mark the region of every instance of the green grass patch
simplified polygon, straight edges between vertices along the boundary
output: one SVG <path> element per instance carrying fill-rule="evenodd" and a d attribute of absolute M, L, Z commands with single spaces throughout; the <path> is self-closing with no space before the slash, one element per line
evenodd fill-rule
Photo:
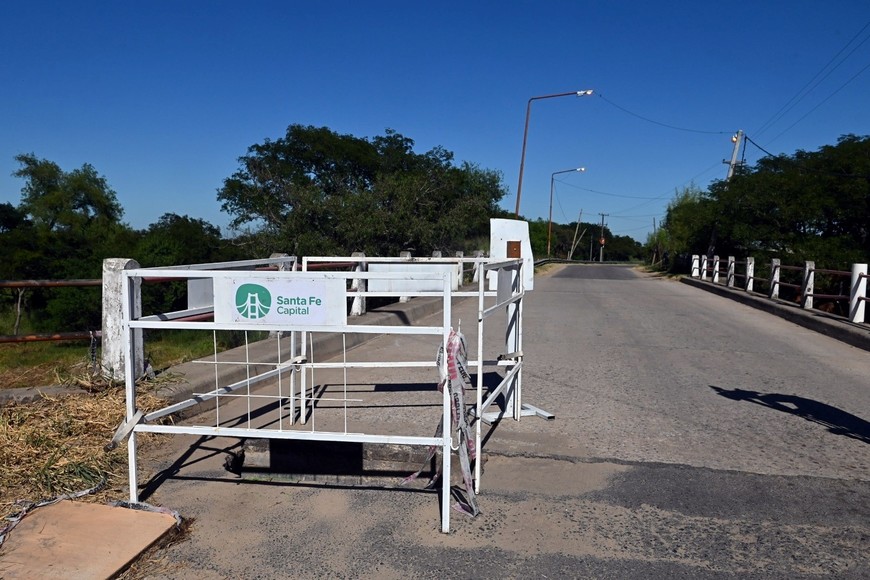
<path fill-rule="evenodd" d="M 91 379 L 100 374 L 101 349 L 97 344 L 92 352 L 90 341 L 34 342 L 0 344 L 0 389 L 62 385 L 86 386 Z M 144 352 L 153 369 L 159 372 L 181 363 L 214 355 L 215 349 L 220 352 L 246 344 L 244 331 L 175 330 L 171 331 L 148 331 L 145 336 Z M 247 341 L 253 342 L 267 338 L 268 332 L 247 332 Z"/>

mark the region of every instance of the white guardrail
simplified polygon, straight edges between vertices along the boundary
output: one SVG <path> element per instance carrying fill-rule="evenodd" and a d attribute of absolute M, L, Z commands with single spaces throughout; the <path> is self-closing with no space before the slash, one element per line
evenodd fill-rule
<path fill-rule="evenodd" d="M 803 266 L 795 266 L 783 265 L 780 259 L 772 259 L 770 265 L 770 278 L 762 278 L 755 275 L 755 259 L 749 256 L 743 261 L 737 261 L 734 256 L 729 256 L 724 263 L 717 255 L 710 259 L 704 255 L 692 255 L 691 277 L 734 288 L 740 288 L 748 292 L 754 292 L 754 282 L 767 283 L 767 296 L 771 299 L 779 298 L 782 287 L 793 289 L 802 308 L 809 310 L 814 308 L 816 298 L 836 301 L 849 301 L 848 314 L 845 318 L 854 323 L 865 323 L 866 302 L 870 299 L 867 294 L 868 264 L 853 264 L 851 271 L 844 271 L 816 268 L 814 261 L 806 261 Z M 815 291 L 815 274 L 821 274 L 849 279 L 849 294 L 824 294 Z M 783 271 L 790 271 L 800 273 L 800 282 L 795 284 L 781 280 Z M 737 266 L 744 266 L 744 274 L 737 273 Z M 735 281 L 740 277 L 744 282 L 739 287 Z"/>

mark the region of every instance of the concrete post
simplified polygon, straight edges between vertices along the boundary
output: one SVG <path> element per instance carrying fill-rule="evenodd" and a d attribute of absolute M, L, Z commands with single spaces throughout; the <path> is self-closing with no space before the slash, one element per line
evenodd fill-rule
<path fill-rule="evenodd" d="M 867 296 L 867 284 L 868 264 L 853 264 L 851 276 L 850 297 L 850 321 L 854 323 L 863 323 L 865 320 L 865 299 Z"/>
<path fill-rule="evenodd" d="M 701 256 L 701 262 L 700 279 L 704 281 L 708 280 L 707 279 L 708 265 L 708 260 L 706 255 Z"/>
<path fill-rule="evenodd" d="M 474 265 L 473 272 L 472 283 L 479 283 L 480 272 L 482 271 L 482 264 L 477 261 Z M 476 250 L 473 254 L 473 258 L 480 258 L 484 257 L 484 252 L 480 250 Z"/>
<path fill-rule="evenodd" d="M 400 258 L 409 260 L 410 261 L 412 256 L 410 251 L 401 251 L 400 254 Z M 409 301 L 410 297 L 406 296 L 402 296 L 398 299 L 400 303 L 405 303 Z"/>
<path fill-rule="evenodd" d="M 141 267 L 134 259 L 104 259 L 102 270 L 102 356 L 101 367 L 104 378 L 115 381 L 124 381 L 127 357 L 125 330 L 123 316 L 123 271 Z M 133 376 L 137 379 L 144 374 L 144 350 L 141 329 L 136 329 L 132 332 L 133 350 Z M 129 310 L 131 318 L 141 317 L 141 281 L 135 280 Z"/>
<path fill-rule="evenodd" d="M 732 288 L 734 287 L 735 273 L 735 256 L 728 256 L 727 266 L 726 283 L 727 287 Z"/>
<path fill-rule="evenodd" d="M 771 261 L 769 291 L 767 296 L 771 299 L 778 298 L 779 292 L 780 264 L 780 259 L 772 259 Z"/>
<path fill-rule="evenodd" d="M 366 313 L 366 296 L 357 294 L 353 298 L 350 313 L 351 316 L 360 316 Z M 353 252 L 351 257 L 359 259 L 354 267 L 354 272 L 365 272 L 367 267 L 364 260 L 365 256 L 364 252 Z M 351 290 L 355 290 L 357 293 L 361 292 L 366 292 L 367 288 L 367 279 L 356 278 L 351 280 Z"/>
<path fill-rule="evenodd" d="M 463 285 L 464 281 L 464 274 L 463 265 L 464 252 L 462 251 L 455 252 L 455 256 L 458 260 L 456 271 L 456 277 L 453 284 L 453 291 L 459 290 L 459 287 Z"/>
<path fill-rule="evenodd" d="M 700 260 L 699 255 L 692 255 L 691 268 L 691 272 L 690 277 L 695 278 L 700 278 Z"/>
<path fill-rule="evenodd" d="M 746 292 L 753 292 L 754 272 L 754 266 L 755 264 L 754 257 L 746 257 L 746 267 L 745 288 Z"/>
<path fill-rule="evenodd" d="M 278 258 L 286 258 L 291 257 L 286 253 L 272 253 L 269 257 L 273 259 Z M 286 263 L 281 262 L 278 266 L 279 271 L 287 271 L 287 267 Z"/>
<path fill-rule="evenodd" d="M 802 279 L 801 294 L 801 304 L 803 309 L 811 310 L 813 307 L 814 278 L 815 265 L 813 261 L 806 261 Z"/>
<path fill-rule="evenodd" d="M 713 260 L 713 274 L 712 281 L 715 285 L 719 283 L 720 269 L 720 259 L 718 255 L 714 255 Z"/>

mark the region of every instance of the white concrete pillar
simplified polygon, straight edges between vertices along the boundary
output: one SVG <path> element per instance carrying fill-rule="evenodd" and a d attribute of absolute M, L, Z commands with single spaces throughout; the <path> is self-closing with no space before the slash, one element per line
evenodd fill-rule
<path fill-rule="evenodd" d="M 708 260 L 706 255 L 701 256 L 701 260 L 700 279 L 705 281 L 707 280 L 708 266 Z"/>
<path fill-rule="evenodd" d="M 809 310 L 813 308 L 814 276 L 815 267 L 813 261 L 806 261 L 802 279 L 801 292 L 801 302 L 802 308 Z"/>
<path fill-rule="evenodd" d="M 755 264 L 754 257 L 746 257 L 746 262 L 745 290 L 748 292 L 753 292 L 754 272 L 754 268 Z"/>
<path fill-rule="evenodd" d="M 720 259 L 718 255 L 714 255 L 713 260 L 713 274 L 712 281 L 715 285 L 719 283 L 720 269 Z"/>
<path fill-rule="evenodd" d="M 865 321 L 865 307 L 866 301 L 862 299 L 867 297 L 867 285 L 868 264 L 853 264 L 851 276 L 850 295 L 850 320 L 854 323 L 861 323 Z"/>
<path fill-rule="evenodd" d="M 350 313 L 351 316 L 360 316 L 366 313 L 366 296 L 357 294 L 353 298 Z M 364 252 L 353 252 L 351 257 L 359 259 L 354 267 L 354 272 L 365 272 L 367 267 L 364 260 L 365 256 Z M 351 290 L 355 290 L 357 293 L 362 292 L 366 292 L 367 286 L 367 279 L 356 278 L 351 280 Z"/>
<path fill-rule="evenodd" d="M 103 376 L 109 380 L 124 381 L 128 354 L 128 341 L 125 330 L 123 315 L 123 271 L 140 268 L 139 263 L 131 259 L 111 258 L 103 260 L 102 275 L 102 358 L 101 365 Z M 138 379 L 144 372 L 144 350 L 141 329 L 136 329 L 131 332 L 134 378 Z M 141 317 L 141 280 L 136 280 L 133 285 L 129 310 L 131 318 Z"/>
<path fill-rule="evenodd" d="M 690 277 L 695 278 L 700 278 L 700 259 L 699 255 L 692 255 L 691 262 L 691 272 Z"/>
<path fill-rule="evenodd" d="M 412 256 L 410 251 L 401 251 L 400 254 L 400 258 L 409 260 L 410 261 Z M 401 296 L 399 300 L 400 303 L 404 303 L 409 301 L 411 297 L 405 296 Z"/>
<path fill-rule="evenodd" d="M 472 282 L 474 283 L 478 283 L 480 278 L 480 273 L 482 270 L 482 264 L 478 262 L 474 263 Z M 476 250 L 473 254 L 473 258 L 480 258 L 484 257 L 484 252 L 480 250 Z"/>
<path fill-rule="evenodd" d="M 779 292 L 780 264 L 781 263 L 780 259 L 772 259 L 771 262 L 770 274 L 769 291 L 768 295 L 770 299 L 778 298 Z"/>
<path fill-rule="evenodd" d="M 727 261 L 727 266 L 726 283 L 727 287 L 732 288 L 734 287 L 735 271 L 735 261 L 736 261 L 734 256 L 728 256 Z"/>
<path fill-rule="evenodd" d="M 455 256 L 458 260 L 456 268 L 456 275 L 455 279 L 453 283 L 453 290 L 457 291 L 464 281 L 464 262 L 463 264 L 464 252 L 462 251 L 455 252 Z"/>

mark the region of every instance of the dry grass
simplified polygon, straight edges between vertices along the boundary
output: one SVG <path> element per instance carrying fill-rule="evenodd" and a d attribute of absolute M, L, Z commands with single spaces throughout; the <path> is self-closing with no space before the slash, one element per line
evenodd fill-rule
<path fill-rule="evenodd" d="M 21 511 L 17 502 L 34 502 L 94 487 L 104 481 L 101 490 L 82 500 L 104 502 L 128 497 L 126 486 L 127 468 L 126 446 L 122 445 L 111 451 L 104 450 L 125 415 L 125 394 L 123 388 L 96 383 L 83 376 L 75 380 L 76 385 L 88 389 L 85 393 L 48 397 L 29 403 L 15 403 L 0 407 L 0 464 L 3 468 L 0 484 L 0 518 Z M 150 391 L 154 389 L 145 383 L 137 396 L 137 406 L 147 412 L 165 404 Z M 144 434 L 136 440 L 146 446 L 151 438 Z"/>

